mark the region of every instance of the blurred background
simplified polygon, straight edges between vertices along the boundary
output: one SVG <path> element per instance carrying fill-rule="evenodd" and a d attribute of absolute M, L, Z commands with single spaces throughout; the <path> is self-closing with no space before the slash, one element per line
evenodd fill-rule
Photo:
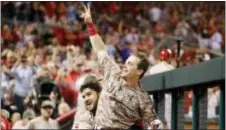
<path fill-rule="evenodd" d="M 145 53 L 148 57 L 151 64 L 150 68 L 155 65 L 164 62 L 176 68 L 183 67 L 207 61 L 216 57 L 224 56 L 225 50 L 225 2 L 139 2 L 51 2 L 1 2 L 1 91 L 1 107 L 2 111 L 12 125 L 17 121 L 22 119 L 22 115 L 25 110 L 29 108 L 33 110 L 38 116 L 40 102 L 46 98 L 54 102 L 56 106 L 52 118 L 56 119 L 76 107 L 79 103 L 78 90 L 84 76 L 90 73 L 94 74 L 101 79 L 103 73 L 99 67 L 95 53 L 92 50 L 86 26 L 81 18 L 79 17 L 83 9 L 81 5 L 85 3 L 91 5 L 93 20 L 96 26 L 98 32 L 103 39 L 109 54 L 119 64 L 123 64 L 130 54 L 139 51 Z M 208 90 L 208 119 L 215 119 L 218 115 L 217 109 L 219 102 L 219 88 L 217 86 Z M 191 117 L 191 107 L 192 91 L 187 92 L 185 107 L 186 116 Z M 151 69 L 146 75 L 152 74 Z M 178 51 L 178 43 L 180 43 L 180 48 Z"/>

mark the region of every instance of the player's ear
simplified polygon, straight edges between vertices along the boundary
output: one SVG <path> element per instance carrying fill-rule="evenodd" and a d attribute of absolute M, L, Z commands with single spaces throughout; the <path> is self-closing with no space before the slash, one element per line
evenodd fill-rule
<path fill-rule="evenodd" d="M 137 72 L 138 75 L 141 75 L 142 74 L 144 70 L 142 69 L 138 69 Z"/>

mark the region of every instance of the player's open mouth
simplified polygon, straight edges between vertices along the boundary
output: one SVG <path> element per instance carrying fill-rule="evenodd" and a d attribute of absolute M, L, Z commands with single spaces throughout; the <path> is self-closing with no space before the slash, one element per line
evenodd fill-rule
<path fill-rule="evenodd" d="M 127 73 L 129 71 L 125 68 L 123 68 L 122 72 Z"/>
<path fill-rule="evenodd" d="M 90 106 L 92 103 L 93 102 L 88 102 L 87 101 L 86 106 Z"/>

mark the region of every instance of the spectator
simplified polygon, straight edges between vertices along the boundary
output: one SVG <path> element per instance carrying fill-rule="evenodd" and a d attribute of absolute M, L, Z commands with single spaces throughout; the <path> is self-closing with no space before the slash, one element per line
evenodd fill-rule
<path fill-rule="evenodd" d="M 6 89 L 5 93 L 3 94 L 3 98 L 1 100 L 1 109 L 5 109 L 9 112 L 10 116 L 10 118 L 12 117 L 13 113 L 18 112 L 19 110 L 16 104 L 15 100 L 13 96 L 13 92 L 12 89 Z"/>
<path fill-rule="evenodd" d="M 20 113 L 16 112 L 15 111 L 12 115 L 11 120 L 13 126 L 17 121 L 21 120 L 21 116 Z"/>
<path fill-rule="evenodd" d="M 58 109 L 60 104 L 61 98 L 62 97 L 61 94 L 60 90 L 58 86 L 55 86 L 52 90 L 49 96 L 50 101 L 52 101 L 54 106 L 54 108 L 53 113 L 51 117 L 54 119 L 56 119 L 59 115 L 60 117 L 59 113 L 59 109 Z"/>
<path fill-rule="evenodd" d="M 58 123 L 55 120 L 51 119 L 51 114 L 52 116 L 54 106 L 52 102 L 48 100 L 44 101 L 43 100 L 41 107 L 41 114 L 40 116 L 35 118 L 28 122 L 28 128 L 33 130 L 34 129 L 59 129 Z"/>
<path fill-rule="evenodd" d="M 133 44 L 137 44 L 139 41 L 139 35 L 137 31 L 137 28 L 136 27 L 132 27 L 130 31 L 126 36 L 126 41 Z"/>
<path fill-rule="evenodd" d="M 22 120 L 18 120 L 17 123 L 16 121 L 12 128 L 13 129 L 28 129 L 28 125 L 27 125 L 29 121 L 33 119 L 34 117 L 35 119 L 35 113 L 32 109 L 28 109 L 24 111 L 23 115 Z"/>
<path fill-rule="evenodd" d="M 59 70 L 57 75 L 56 80 L 57 83 L 60 88 L 61 94 L 62 92 L 62 97 L 65 99 L 63 100 L 69 104 L 69 106 L 73 107 L 76 106 L 77 102 L 77 98 L 78 94 L 77 90 L 75 89 L 71 81 L 72 81 L 69 77 L 66 81 L 66 77 L 67 78 L 65 70 L 61 69 L 62 70 Z"/>
<path fill-rule="evenodd" d="M 6 73 L 15 78 L 15 86 L 14 90 L 15 102 L 18 108 L 20 113 L 23 113 L 24 108 L 23 103 L 23 102 L 25 98 L 28 94 L 28 93 L 31 89 L 32 88 L 31 84 L 33 73 L 32 68 L 28 65 L 27 64 L 27 57 L 25 56 L 21 56 L 21 62 L 14 66 L 14 67 L 11 72 L 9 70 L 5 70 Z"/>
<path fill-rule="evenodd" d="M 152 27 L 156 27 L 155 26 L 160 19 L 161 17 L 162 11 L 158 6 L 154 6 L 152 7 L 151 7 L 149 11 L 150 18 L 151 24 L 152 22 Z"/>
<path fill-rule="evenodd" d="M 210 39 L 210 43 L 209 47 L 213 50 L 221 52 L 221 46 L 222 38 L 221 34 L 217 31 L 217 27 L 213 25 L 209 27 L 210 29 L 210 35 L 211 35 Z"/>
<path fill-rule="evenodd" d="M 5 115 L 1 113 L 1 119 L 0 117 L 1 123 L 1 129 L 11 129 L 11 123 L 10 123 Z"/>
<path fill-rule="evenodd" d="M 170 65 L 171 55 L 172 55 L 172 51 L 168 49 L 164 49 L 166 50 L 162 50 L 159 55 L 159 63 L 158 63 L 151 67 L 151 69 L 149 71 L 150 74 L 155 74 L 171 70 L 175 68 L 174 66 Z"/>

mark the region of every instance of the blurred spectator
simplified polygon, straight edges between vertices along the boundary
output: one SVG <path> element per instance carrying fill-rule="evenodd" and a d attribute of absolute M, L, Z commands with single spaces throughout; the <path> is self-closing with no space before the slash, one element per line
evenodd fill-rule
<path fill-rule="evenodd" d="M 11 124 L 8 120 L 7 117 L 4 117 L 6 116 L 1 113 L 1 119 L 0 117 L 1 123 L 1 129 L 11 129 Z"/>
<path fill-rule="evenodd" d="M 14 90 L 15 102 L 18 108 L 20 113 L 23 113 L 24 107 L 23 102 L 25 98 L 28 94 L 28 93 L 32 88 L 31 83 L 33 74 L 32 69 L 27 63 L 27 57 L 25 56 L 21 56 L 21 62 L 16 64 L 14 68 L 13 67 L 11 73 L 9 70 L 5 69 L 5 72 L 15 78 L 15 86 Z"/>
<path fill-rule="evenodd" d="M 22 120 L 17 120 L 19 121 L 15 122 L 12 128 L 13 129 L 28 129 L 28 125 L 27 127 L 28 122 L 34 118 L 35 118 L 35 113 L 32 109 L 28 109 L 24 111 L 23 115 Z"/>
<path fill-rule="evenodd" d="M 208 91 L 208 106 L 207 117 L 208 119 L 212 119 L 217 117 L 218 114 L 219 116 L 218 108 L 219 110 L 219 100 L 220 94 L 219 87 L 215 87 L 213 88 L 209 88 Z"/>
<path fill-rule="evenodd" d="M 2 4 L 1 11 L 3 12 L 3 16 L 9 19 L 13 19 L 13 18 L 15 15 L 15 10 L 16 12 L 15 8 L 15 4 L 12 2 L 5 2 Z"/>
<path fill-rule="evenodd" d="M 151 74 L 155 74 L 167 71 L 174 69 L 176 68 L 170 64 L 170 62 L 172 55 L 172 51 L 169 49 L 165 49 L 161 51 L 158 58 L 159 58 L 159 62 L 150 68 L 149 73 Z"/>
<path fill-rule="evenodd" d="M 12 89 L 6 89 L 5 93 L 3 94 L 3 98 L 1 100 L 1 109 L 6 109 L 9 113 L 10 114 L 10 118 L 11 118 L 14 112 L 18 112 L 19 110 L 16 104 L 13 94 Z"/>
<path fill-rule="evenodd" d="M 31 22 L 39 21 L 42 22 L 44 21 L 44 13 L 40 4 L 40 2 L 32 2 L 32 4 L 31 8 L 29 12 L 29 15 L 28 20 Z"/>
<path fill-rule="evenodd" d="M 35 118 L 28 122 L 28 128 L 33 130 L 34 129 L 57 129 L 59 128 L 58 124 L 55 120 L 51 119 L 51 114 L 52 116 L 54 106 L 52 102 L 48 100 L 46 100 L 42 102 L 41 108 L 40 112 L 41 110 L 41 114 L 40 116 Z"/>
<path fill-rule="evenodd" d="M 211 50 L 219 51 L 220 53 L 221 49 L 221 46 L 222 38 L 221 34 L 217 31 L 217 27 L 213 25 L 212 25 L 209 27 L 210 31 L 210 35 L 211 35 L 210 39 L 209 48 L 213 49 Z"/>
<path fill-rule="evenodd" d="M 60 116 L 58 107 L 59 107 L 61 99 L 61 94 L 60 90 L 58 86 L 55 86 L 52 90 L 49 96 L 50 101 L 54 102 L 53 103 L 54 107 L 53 113 L 51 117 L 54 119 L 55 119 L 59 116 Z"/>
<path fill-rule="evenodd" d="M 1 30 L 1 35 L 2 39 L 6 42 L 10 42 L 12 39 L 12 35 L 11 35 L 9 26 L 7 24 L 3 24 Z"/>
<path fill-rule="evenodd" d="M 56 79 L 56 81 L 60 88 L 61 94 L 62 92 L 62 97 L 65 99 L 63 100 L 69 104 L 69 106 L 71 106 L 72 107 L 76 105 L 77 103 L 77 99 L 78 93 L 76 89 L 74 88 L 75 82 L 72 81 L 71 78 L 67 76 L 65 70 L 61 69 L 60 71 L 59 69 Z"/>
<path fill-rule="evenodd" d="M 130 31 L 126 36 L 127 37 L 125 37 L 127 42 L 134 44 L 137 44 L 139 41 L 139 35 L 137 31 L 137 28 L 136 27 L 132 27 Z"/>
<path fill-rule="evenodd" d="M 151 7 L 149 11 L 150 19 L 152 26 L 152 27 L 156 27 L 155 26 L 160 19 L 162 14 L 162 10 L 157 6 L 153 5 L 153 7 Z"/>
<path fill-rule="evenodd" d="M 14 125 L 17 121 L 21 120 L 21 114 L 17 112 L 15 112 L 14 114 L 13 112 L 11 119 L 12 125 Z"/>

